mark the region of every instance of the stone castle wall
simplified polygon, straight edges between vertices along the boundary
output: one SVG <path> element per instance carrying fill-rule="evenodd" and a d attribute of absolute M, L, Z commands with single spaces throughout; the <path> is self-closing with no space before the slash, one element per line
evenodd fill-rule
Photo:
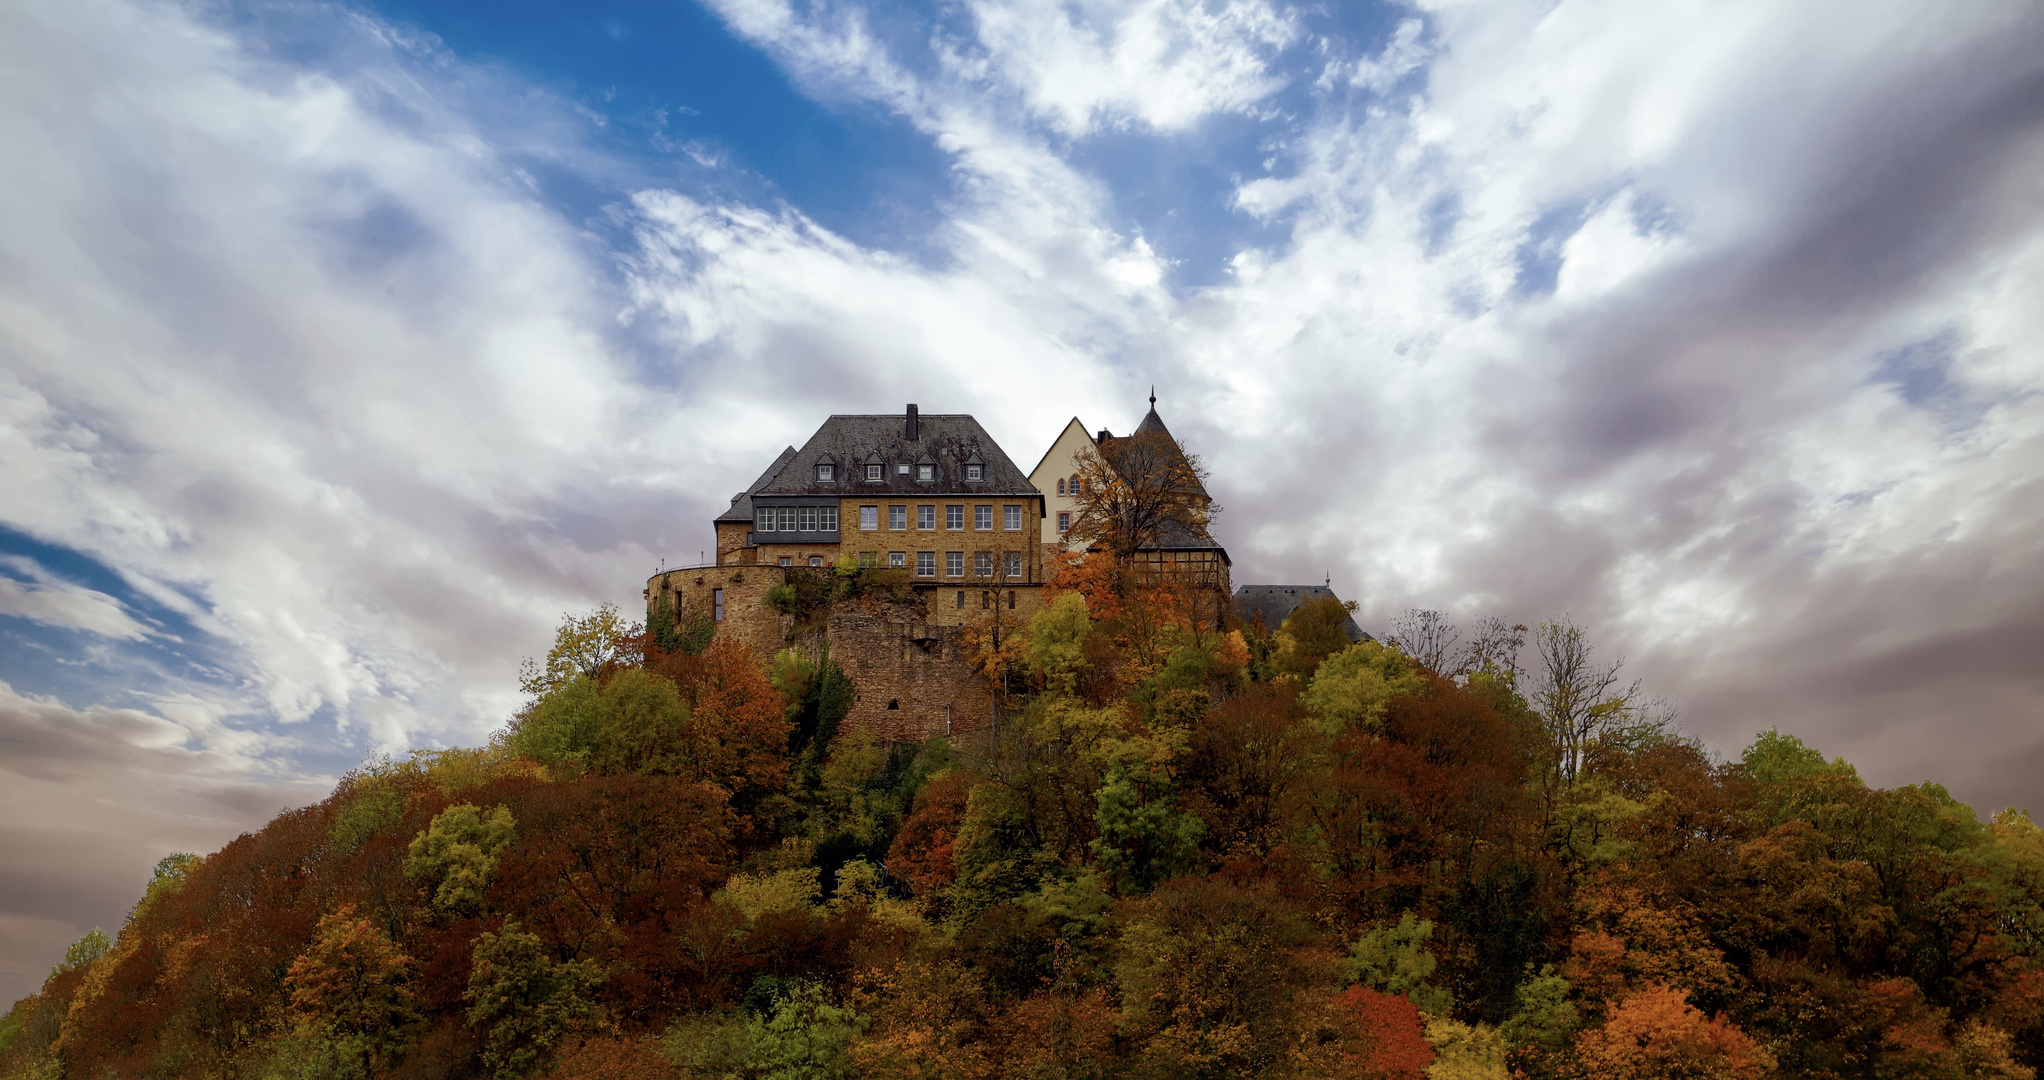
<path fill-rule="evenodd" d="M 714 617 L 721 592 L 723 618 L 716 623 L 718 635 L 742 642 L 764 664 L 783 648 L 796 647 L 816 657 L 827 643 L 832 658 L 853 681 L 857 697 L 845 721 L 845 730 L 869 730 L 888 740 L 911 742 L 983 728 L 993 719 L 992 687 L 973 670 L 968 655 L 968 625 L 1008 628 L 1023 625 L 1041 606 L 1041 586 L 921 587 L 903 602 L 868 598 L 834 604 L 804 619 L 772 609 L 766 592 L 797 574 L 814 574 L 802 567 L 727 565 L 665 571 L 648 580 L 646 601 L 674 604 L 680 620 L 690 620 L 700 613 Z M 965 592 L 965 606 L 958 606 L 958 592 Z"/>

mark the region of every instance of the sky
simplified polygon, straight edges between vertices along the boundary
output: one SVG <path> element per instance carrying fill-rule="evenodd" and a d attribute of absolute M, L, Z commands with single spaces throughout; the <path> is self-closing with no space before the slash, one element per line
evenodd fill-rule
<path fill-rule="evenodd" d="M 1131 429 L 1153 384 L 1172 431 L 1208 464 L 1237 583 L 1331 583 L 1378 634 L 1407 607 L 1533 623 L 1566 615 L 1720 755 L 1777 725 L 1887 785 L 1936 780 L 1981 810 L 2044 806 L 2044 113 L 2044 7 L 2001 1 L 1279 3 L 1274 0 L 589 0 L 585 2 L 16 0 L 0 6 L 0 561 L 0 1000 L 27 994 L 86 928 L 118 926 L 162 854 L 215 849 L 380 751 L 479 743 L 515 709 L 518 659 L 543 653 L 560 616 L 610 599 L 630 610 L 655 567 L 696 562 L 728 497 L 832 412 L 972 412 L 1026 466 L 1075 414 L 1090 428 Z"/>

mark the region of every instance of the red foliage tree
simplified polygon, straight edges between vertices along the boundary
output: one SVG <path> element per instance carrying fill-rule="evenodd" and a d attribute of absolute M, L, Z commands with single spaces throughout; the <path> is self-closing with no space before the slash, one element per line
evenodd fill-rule
<path fill-rule="evenodd" d="M 1426 1067 L 1434 1060 L 1434 1051 L 1424 1036 L 1424 1024 L 1418 1008 L 1404 995 L 1393 995 L 1355 985 L 1338 998 L 1339 1004 L 1352 1016 L 1358 1030 L 1358 1048 L 1349 1056 L 1359 1076 L 1368 1080 L 1425 1080 Z"/>

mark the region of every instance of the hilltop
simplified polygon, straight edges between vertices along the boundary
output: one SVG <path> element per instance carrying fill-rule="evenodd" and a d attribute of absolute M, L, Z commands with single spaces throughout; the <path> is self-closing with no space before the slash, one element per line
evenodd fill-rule
<path fill-rule="evenodd" d="M 1245 1077 L 1495 1078 L 2033 1077 L 2044 1048 L 2044 837 L 2016 810 L 1983 821 L 1934 783 L 1882 790 L 1787 734 L 1762 731 L 1736 760 L 1716 760 L 1564 621 L 1527 630 L 1490 619 L 1461 640 L 1437 615 L 1413 614 L 1387 642 L 1351 640 L 1348 604 L 1311 599 L 1276 628 L 1209 611 L 1195 589 L 1135 574 L 1101 552 L 1059 568 L 1030 619 L 996 634 L 965 624 L 961 647 L 993 695 L 993 724 L 911 744 L 847 721 L 858 688 L 825 647 L 772 655 L 671 621 L 629 628 L 609 609 L 563 623 L 554 652 L 525 671 L 530 702 L 490 746 L 366 763 L 330 795 L 210 854 L 167 858 L 118 935 L 89 937 L 0 1023 L 0 1077 L 179 1078 Z"/>

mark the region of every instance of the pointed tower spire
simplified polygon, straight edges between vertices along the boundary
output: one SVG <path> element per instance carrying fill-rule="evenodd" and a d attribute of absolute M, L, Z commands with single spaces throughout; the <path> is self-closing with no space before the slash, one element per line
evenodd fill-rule
<path fill-rule="evenodd" d="M 1154 383 L 1151 388 L 1148 401 L 1153 411 L 1157 400 Z"/>

